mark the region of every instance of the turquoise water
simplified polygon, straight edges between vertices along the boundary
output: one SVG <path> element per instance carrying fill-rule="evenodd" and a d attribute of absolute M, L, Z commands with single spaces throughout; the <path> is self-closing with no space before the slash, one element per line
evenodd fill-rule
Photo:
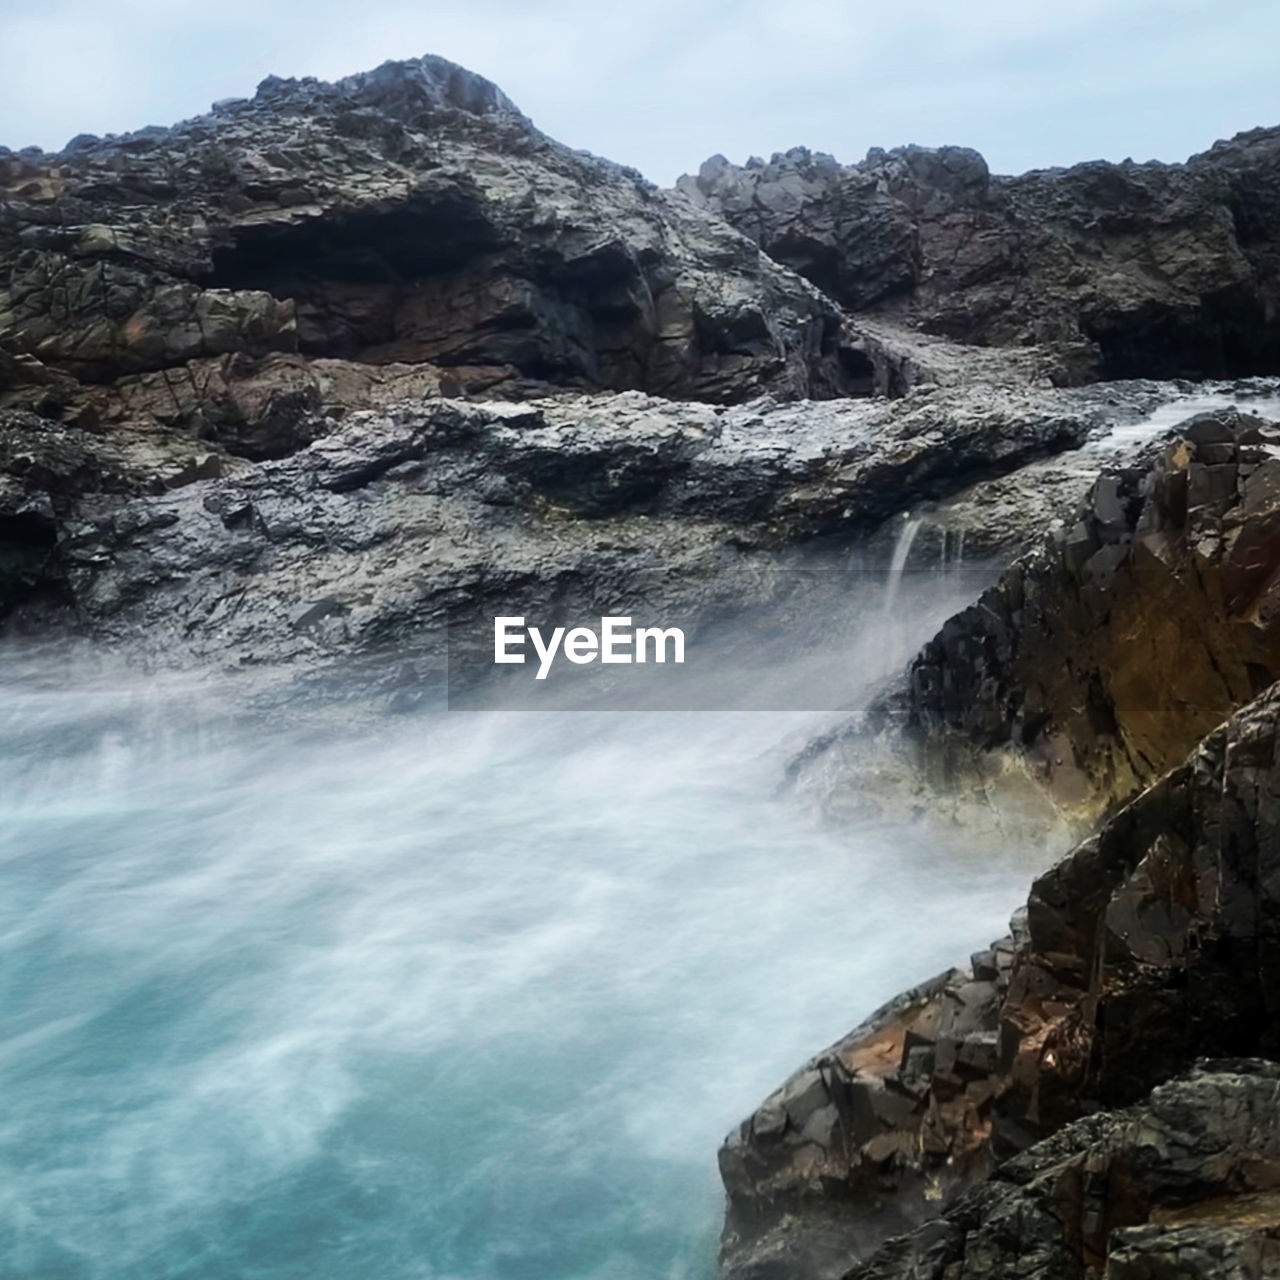
<path fill-rule="evenodd" d="M 799 1063 L 893 993 L 996 937 L 1025 889 L 1029 863 L 1015 851 L 974 864 L 918 827 L 825 831 L 777 791 L 780 740 L 803 726 L 794 717 L 736 714 L 428 714 L 350 725 L 329 717 L 283 729 L 235 710 L 234 694 L 175 681 L 38 681 L 12 674 L 0 684 L 0 1267 L 7 1278 L 121 1280 L 125 1277 L 494 1280 L 670 1280 L 712 1276 L 721 1205 L 714 1156 L 723 1134 Z"/>

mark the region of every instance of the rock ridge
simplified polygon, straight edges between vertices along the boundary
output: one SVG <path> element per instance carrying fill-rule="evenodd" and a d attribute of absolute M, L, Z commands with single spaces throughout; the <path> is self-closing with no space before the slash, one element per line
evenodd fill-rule
<path fill-rule="evenodd" d="M 862 162 L 846 165 L 802 147 L 739 167 L 716 155 L 677 187 L 736 225 L 773 256 L 812 280 L 858 317 L 865 313 L 980 347 L 1048 346 L 1058 352 L 1058 381 L 1104 378 L 1237 377 L 1280 372 L 1280 178 L 1280 127 L 1242 133 L 1180 164 L 1095 162 L 1007 177 L 992 175 L 980 154 L 964 147 L 873 149 Z"/>
<path fill-rule="evenodd" d="M 330 660 L 359 652 L 385 661 L 435 642 L 449 604 L 465 598 L 477 607 L 522 598 L 538 580 L 629 599 L 628 574 L 657 573 L 649 606 L 690 591 L 687 577 L 700 567 L 713 597 L 715 573 L 827 535 L 847 538 L 888 518 L 903 501 L 949 492 L 975 470 L 1011 469 L 1084 440 L 1116 412 L 1115 397 L 1087 388 L 1059 392 L 939 390 L 898 401 L 755 402 L 727 407 L 668 401 L 636 393 L 558 396 L 507 403 L 395 396 L 407 373 L 390 370 L 384 383 L 362 386 L 367 407 L 326 417 L 322 401 L 295 405 L 291 431 L 306 443 L 282 458 L 254 461 L 211 450 L 177 433 L 86 432 L 18 412 L 0 413 L 0 608 L 15 629 L 83 634 L 157 654 L 176 665 L 252 654 L 254 662 Z M 327 600 L 330 617 L 323 628 L 295 628 L 292 614 Z M 340 364 L 326 376 L 349 379 L 350 367 Z"/>
<path fill-rule="evenodd" d="M 58 419 L 76 412 L 85 389 L 147 374 L 199 383 L 204 363 L 232 355 L 253 363 L 275 354 L 448 366 L 462 388 L 473 382 L 645 391 L 724 403 L 761 394 L 831 396 L 849 390 L 840 309 L 718 218 L 648 184 L 634 171 L 562 146 L 539 132 L 494 85 L 439 58 L 391 64 L 336 83 L 268 78 L 254 98 L 221 103 L 208 116 L 113 138 L 78 138 L 60 154 L 0 153 L 0 400 Z M 187 420 L 217 437 L 218 419 L 197 406 Z"/>

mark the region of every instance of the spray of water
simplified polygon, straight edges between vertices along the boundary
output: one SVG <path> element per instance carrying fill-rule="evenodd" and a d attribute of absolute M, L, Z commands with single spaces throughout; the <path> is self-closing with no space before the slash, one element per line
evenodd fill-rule
<path fill-rule="evenodd" d="M 177 682 L 101 680 L 10 661 L 0 699 L 0 1020 L 0 1245 L 9 1275 L 109 1280 L 138 1276 L 518 1280 L 711 1276 L 720 1205 L 713 1154 L 723 1134 L 790 1070 L 889 996 L 999 934 L 1029 875 L 1025 852 L 993 850 L 979 863 L 921 823 L 824 830 L 775 793 L 783 739 L 811 729 L 812 714 L 477 712 L 279 726 L 240 709 L 238 692 Z M 853 664 L 869 682 L 898 666 L 955 603 L 936 581 L 901 588 L 888 630 L 869 596 L 846 604 L 863 622 L 826 654 L 795 654 L 813 681 Z"/>

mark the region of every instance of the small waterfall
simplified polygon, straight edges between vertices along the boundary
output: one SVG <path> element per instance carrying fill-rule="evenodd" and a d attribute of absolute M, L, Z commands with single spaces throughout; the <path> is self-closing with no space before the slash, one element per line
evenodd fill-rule
<path fill-rule="evenodd" d="M 896 603 L 901 578 L 908 562 L 912 547 L 924 523 L 923 518 L 904 512 L 903 523 L 896 542 L 890 563 L 889 574 L 884 597 L 883 610 L 886 615 L 890 613 Z"/>
<path fill-rule="evenodd" d="M 964 567 L 965 529 L 952 530 L 943 526 L 941 533 L 941 570 L 945 576 L 953 570 L 958 571 Z"/>

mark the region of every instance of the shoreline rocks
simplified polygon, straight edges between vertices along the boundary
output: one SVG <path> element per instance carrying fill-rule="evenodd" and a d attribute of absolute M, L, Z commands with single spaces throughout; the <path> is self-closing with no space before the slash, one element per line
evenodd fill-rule
<path fill-rule="evenodd" d="M 1084 503 L 1068 520 L 1060 517 L 969 606 L 952 616 L 911 662 L 902 686 L 888 690 L 863 718 L 839 725 L 794 760 L 791 779 L 833 813 L 849 811 L 844 776 L 880 772 L 884 802 L 934 799 L 944 813 L 954 797 L 958 822 L 980 818 L 984 807 L 1015 817 L 1024 808 L 1042 825 L 1058 813 L 1075 823 L 1093 821 L 1161 775 L 1218 723 L 1280 676 L 1280 637 L 1274 618 L 1275 487 L 1280 425 L 1231 408 L 1194 416 L 1163 438 L 1095 474 Z M 978 487 L 996 495 L 1012 491 L 1014 513 L 1038 476 L 1064 464 L 1054 459 Z M 946 502 L 916 518 L 946 532 L 949 510 Z M 959 812 L 966 792 L 978 802 L 971 816 Z M 990 522 L 984 536 L 1004 538 L 1002 527 Z"/>
<path fill-rule="evenodd" d="M 1088 388 L 1061 392 L 940 390 L 900 401 L 758 402 L 733 408 L 669 402 L 633 393 L 480 403 L 435 398 L 394 401 L 334 418 L 301 409 L 295 427 L 313 441 L 285 458 L 257 462 L 203 449 L 176 433 L 92 433 L 16 413 L 0 418 L 0 465 L 9 476 L 11 516 L 0 515 L 0 550 L 27 565 L 25 509 L 40 509 L 49 543 L 42 574 L 26 568 L 34 615 L 16 579 L 6 595 L 13 626 L 78 631 L 184 663 L 196 660 L 308 661 L 382 650 L 390 659 L 441 627 L 446 608 L 462 599 L 478 608 L 535 594 L 538 582 L 626 600 L 628 576 L 644 570 L 657 575 L 650 607 L 689 591 L 688 575 L 701 572 L 713 597 L 715 574 L 750 556 L 873 528 L 901 502 L 945 493 L 975 471 L 1010 469 L 1084 440 L 1114 411 L 1115 389 L 1105 397 Z M 329 601 L 324 627 L 294 627 L 291 615 Z M 59 619 L 48 611 L 50 598 L 65 602 Z"/>
<path fill-rule="evenodd" d="M 1192 379 L 1280 373 L 1280 129 L 1254 130 L 1180 165 L 1092 164 L 1001 179 L 964 148 L 878 150 L 853 167 L 800 150 L 739 169 L 718 158 L 674 192 L 543 136 L 492 83 L 430 56 L 330 83 L 275 78 L 174 128 L 74 140 L 58 155 L 0 150 L 0 625 L 9 636 L 89 637 L 100 653 L 166 668 L 254 668 L 379 682 L 407 705 L 455 612 L 574 606 L 714 612 L 755 602 L 743 583 L 805 547 L 906 567 L 923 528 L 994 562 L 1062 521 L 925 646 L 903 687 L 802 753 L 792 780 L 856 760 L 855 805 L 975 801 L 1020 838 L 1041 840 L 1059 818 L 1106 820 L 1036 884 L 1009 937 L 888 1005 L 787 1083 L 731 1138 L 720 1159 L 730 1200 L 724 1259 L 730 1280 L 949 1280 L 1000 1276 L 1223 1279 L 1271 1268 L 1280 1238 L 1277 1068 L 1252 1057 L 1278 1053 L 1275 828 L 1280 798 L 1280 426 L 1226 410 L 1193 419 L 1173 441 L 1118 447 L 1106 467 L 1089 448 L 1189 399 Z"/>
<path fill-rule="evenodd" d="M 1151 472 L 1135 466 L 1104 474 L 1095 484 L 1081 519 L 1014 564 L 974 607 L 955 617 L 916 659 L 909 676 L 908 719 L 926 738 L 954 732 L 983 748 L 1009 743 L 1041 764 L 1048 786 L 1071 802 L 1103 806 L 1130 795 L 1165 771 L 1228 714 L 1280 677 L 1280 633 L 1276 629 L 1272 562 L 1280 520 L 1279 426 L 1231 411 L 1194 417 L 1164 449 Z"/>
<path fill-rule="evenodd" d="M 1061 1175 L 1060 1163 L 1106 1134 L 1150 1129 L 1144 1111 L 1199 1085 L 1165 1085 L 1207 1055 L 1275 1056 L 1280 1049 L 1280 1023 L 1273 1014 L 1278 910 L 1272 899 L 1280 774 L 1280 685 L 1275 685 L 1210 734 L 1181 765 L 1160 779 L 1036 881 L 1011 936 L 886 1007 L 787 1082 L 727 1140 L 720 1159 L 729 1200 L 724 1257 L 727 1277 L 943 1277 L 964 1258 L 965 1275 L 1004 1275 L 991 1249 L 1025 1254 L 1026 1273 L 1061 1278 L 1099 1274 L 1114 1246 L 1124 1275 L 1172 1245 L 1157 1233 L 1120 1231 L 1153 1221 L 1154 1206 L 1249 1191 L 1209 1154 L 1179 1155 L 1176 1146 L 1146 1139 L 1141 1153 L 1149 1187 L 1108 1179 L 1096 1156 L 1085 1159 L 1101 1193 L 1117 1203 L 1095 1212 Z M 1280 1167 L 1265 1131 L 1248 1125 L 1230 1142 L 1224 1135 L 1239 1110 L 1205 1111 L 1201 1124 L 1270 1190 Z M 987 1236 L 1005 1211 L 1022 1224 L 1014 1235 Z M 1267 1111 L 1274 1108 L 1276 1065 L 1257 1067 L 1269 1081 Z M 922 1225 L 902 1241 L 883 1241 L 911 1218 Z M 1266 1232 L 1280 1225 L 1280 1204 L 1263 1218 Z M 1043 1194 L 1047 1217 L 1024 1221 Z M 1052 1171 L 1037 1183 L 1021 1176 L 1024 1169 Z"/>

